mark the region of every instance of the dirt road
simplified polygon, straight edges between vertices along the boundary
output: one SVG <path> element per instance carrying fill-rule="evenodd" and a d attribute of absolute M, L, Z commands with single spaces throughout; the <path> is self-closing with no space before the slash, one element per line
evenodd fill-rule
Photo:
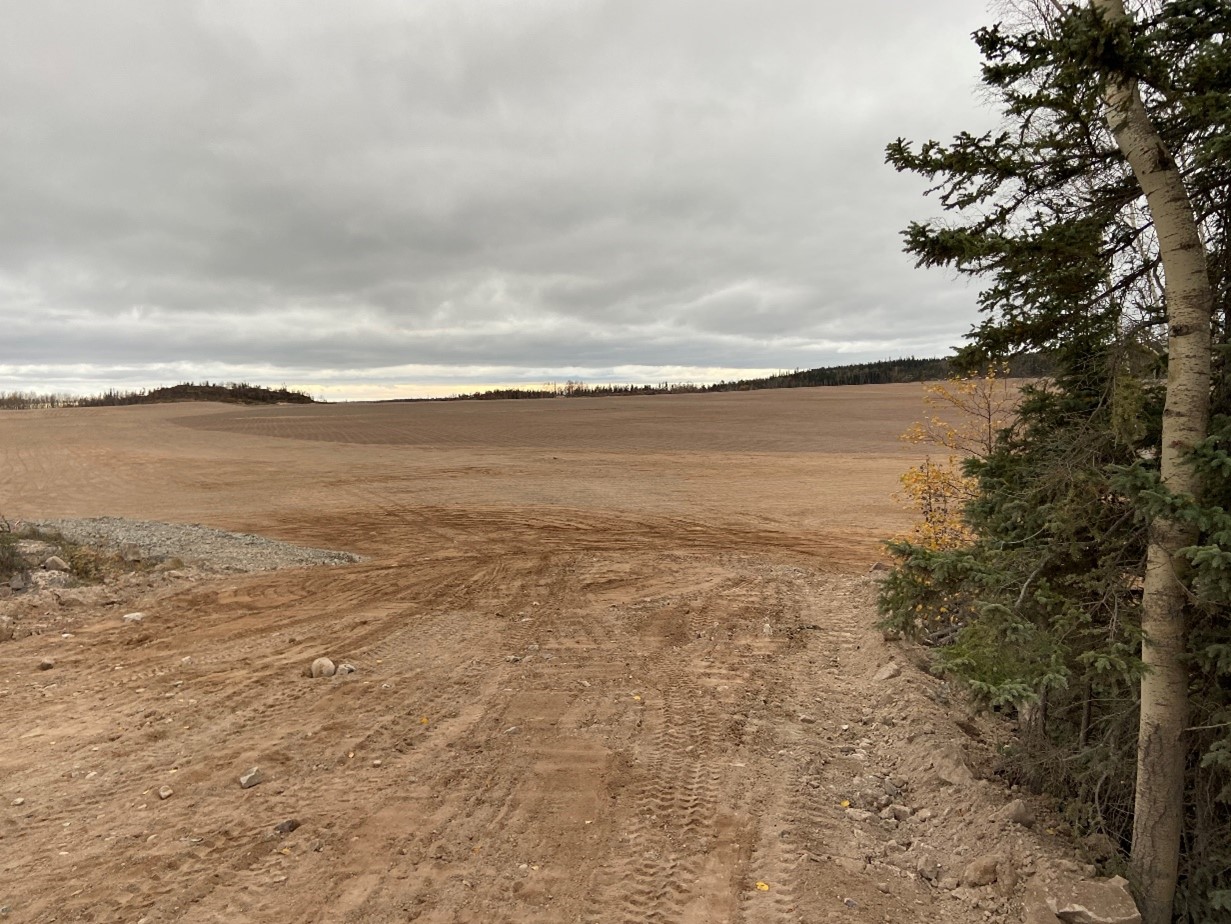
<path fill-rule="evenodd" d="M 873 679 L 896 656 L 871 629 L 877 542 L 906 525 L 892 496 L 897 476 L 918 452 L 896 438 L 921 411 L 921 389 L 907 386 L 628 399 L 259 408 L 184 406 L 0 413 L 0 512 L 9 518 L 106 515 L 205 523 L 367 556 L 359 565 L 133 586 L 108 604 L 57 613 L 59 631 L 0 644 L 0 902 L 11 921 L 248 922 L 874 922 L 1014 920 L 1009 889 L 937 887 L 993 841 L 1028 869 L 1034 847 L 1024 829 L 986 830 L 982 818 L 1005 797 L 987 783 L 943 789 L 927 772 L 939 747 L 977 763 L 989 744 L 956 733 L 937 704 L 939 682 L 914 671 Z M 350 676 L 310 680 L 301 671 L 322 654 L 357 667 Z M 239 774 L 256 765 L 265 781 L 243 790 Z M 146 614 L 138 625 L 120 620 L 130 609 Z"/>

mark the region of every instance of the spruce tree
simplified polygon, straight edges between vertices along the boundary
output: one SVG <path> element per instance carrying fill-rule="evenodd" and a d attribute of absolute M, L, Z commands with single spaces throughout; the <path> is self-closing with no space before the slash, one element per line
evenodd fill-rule
<path fill-rule="evenodd" d="M 1228 760 L 1224 692 L 1231 665 L 1227 636 L 1231 546 L 1224 503 L 1231 474 L 1225 441 L 1227 317 L 1231 287 L 1226 240 L 1231 208 L 1231 14 L 1224 0 L 1177 0 L 1132 20 L 1117 0 L 1093 0 L 1028 29 L 996 26 L 975 33 L 984 57 L 983 82 L 1001 102 L 1006 126 L 997 133 L 913 146 L 900 139 L 887 149 L 891 165 L 928 176 L 951 220 L 910 225 L 905 244 L 924 266 L 947 266 L 988 280 L 980 298 L 984 316 L 958 358 L 969 367 L 1025 350 L 1054 350 L 1059 367 L 1053 382 L 1028 389 L 1019 423 L 988 458 L 971 463 L 980 491 L 968 514 L 976 537 L 970 548 L 936 554 L 898 543 L 899 567 L 886 584 L 881 603 L 890 622 L 955 640 L 944 660 L 991 704 L 1018 705 L 1065 760 L 1057 763 L 1080 796 L 1074 814 L 1130 843 L 1134 884 L 1148 923 L 1170 920 L 1176 876 L 1182 874 L 1179 912 L 1196 921 L 1231 907 Z M 1134 805 L 1127 804 L 1133 751 L 1137 753 Z M 1139 723 L 1137 742 L 1125 731 L 1130 721 Z"/>

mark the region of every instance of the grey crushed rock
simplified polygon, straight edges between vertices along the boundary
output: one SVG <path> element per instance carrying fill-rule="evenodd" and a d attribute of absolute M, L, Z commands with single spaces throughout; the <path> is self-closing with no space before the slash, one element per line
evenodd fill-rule
<path fill-rule="evenodd" d="M 39 520 L 32 524 L 43 530 L 55 531 L 74 543 L 114 550 L 138 551 L 142 560 L 155 562 L 178 558 L 209 570 L 237 572 L 252 572 L 287 568 L 346 564 L 359 561 L 361 557 L 345 552 L 308 548 L 256 535 L 232 532 L 195 524 L 180 524 L 112 517 Z"/>

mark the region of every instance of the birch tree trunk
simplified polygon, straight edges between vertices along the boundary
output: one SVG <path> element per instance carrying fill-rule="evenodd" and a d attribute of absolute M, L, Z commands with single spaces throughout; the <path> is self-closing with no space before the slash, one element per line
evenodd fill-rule
<path fill-rule="evenodd" d="M 1186 560 L 1177 552 L 1197 541 L 1196 528 L 1168 518 L 1157 518 L 1150 528 L 1143 602 L 1143 659 L 1148 669 L 1142 681 L 1134 825 L 1131 864 L 1145 924 L 1170 924 L 1182 831 L 1189 678 L 1184 659 L 1186 647 Z M 1174 494 L 1198 494 L 1196 474 L 1185 461 L 1185 454 L 1207 435 L 1210 395 L 1212 289 L 1194 211 L 1177 168 L 1143 104 L 1136 81 L 1112 74 L 1104 87 L 1109 127 L 1144 193 L 1158 237 L 1165 278 L 1165 299 L 1168 322 L 1168 373 L 1160 458 L 1162 483 Z M 1128 19 L 1122 0 L 1091 0 L 1091 5 L 1111 25 Z"/>

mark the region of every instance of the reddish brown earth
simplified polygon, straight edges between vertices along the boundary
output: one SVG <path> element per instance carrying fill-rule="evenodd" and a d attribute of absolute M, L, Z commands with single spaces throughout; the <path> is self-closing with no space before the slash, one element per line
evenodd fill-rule
<path fill-rule="evenodd" d="M 987 820 L 1007 796 L 992 783 L 943 785 L 929 768 L 942 750 L 983 768 L 996 730 L 981 720 L 962 733 L 937 703 L 946 691 L 872 631 L 878 542 L 908 525 L 893 495 L 900 472 L 920 454 L 896 438 L 924 409 L 917 385 L 678 397 L 258 408 L 193 405 L 0 413 L 0 512 L 9 518 L 107 515 L 207 524 L 368 556 L 355 566 L 136 584 L 103 603 L 44 615 L 56 630 L 0 644 L 0 901 L 10 921 L 258 922 L 857 922 L 1018 920 L 1012 883 L 956 890 L 937 883 L 995 847 L 1026 874 L 1044 853 L 1032 831 Z M 869 777 L 888 778 L 913 817 L 882 821 L 867 791 Z M 356 665 L 355 675 L 312 680 L 302 670 L 321 654 Z M 267 780 L 241 790 L 238 776 L 256 764 Z M 904 666 L 900 677 L 872 679 L 894 657 Z M 147 614 L 137 627 L 119 620 L 132 609 Z M 291 818 L 301 826 L 282 836 L 273 829 Z M 937 882 L 918 875 L 933 860 Z"/>

